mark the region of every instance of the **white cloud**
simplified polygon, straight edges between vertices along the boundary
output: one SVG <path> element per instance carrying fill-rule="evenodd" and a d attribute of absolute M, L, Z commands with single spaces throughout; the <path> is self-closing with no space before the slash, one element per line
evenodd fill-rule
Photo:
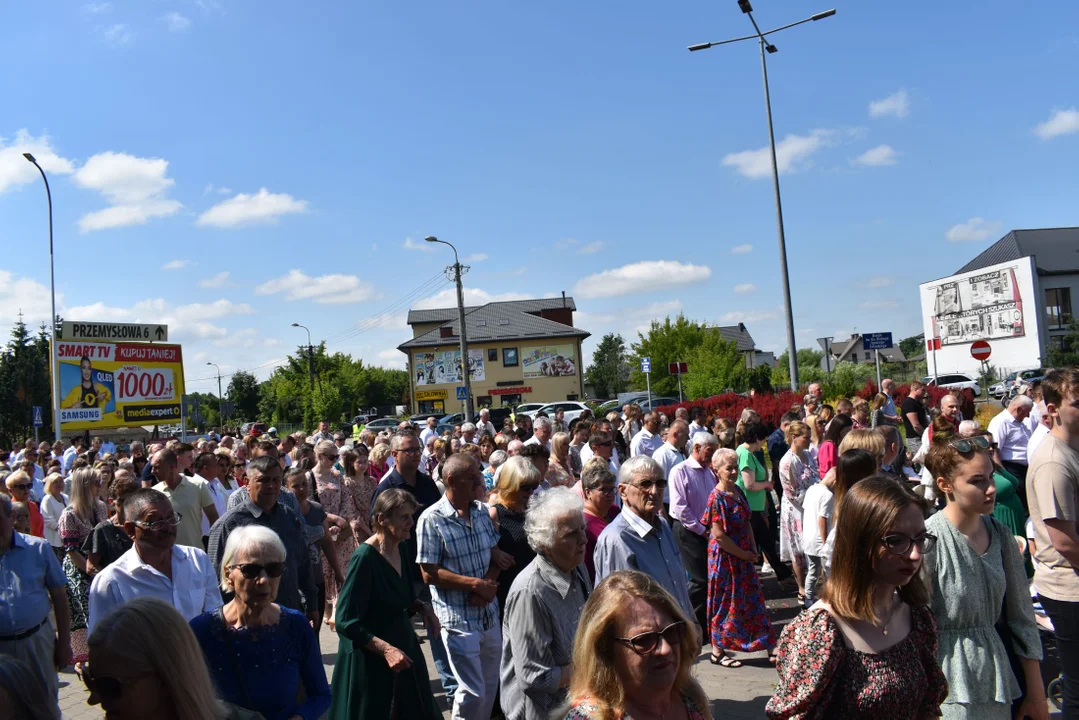
<path fill-rule="evenodd" d="M 759 310 L 755 311 L 733 311 L 725 313 L 720 319 L 723 322 L 737 323 L 758 322 L 766 320 L 772 320 L 778 317 L 777 313 L 773 311 Z"/>
<path fill-rule="evenodd" d="M 192 261 L 185 259 L 179 259 L 177 260 L 172 260 L 166 263 L 162 267 L 163 270 L 177 270 L 189 267 Z"/>
<path fill-rule="evenodd" d="M 577 251 L 578 254 L 594 254 L 599 252 L 606 247 L 606 243 L 602 241 L 595 241 L 581 246 Z"/>
<path fill-rule="evenodd" d="M 362 302 L 377 298 L 377 293 L 372 285 L 362 281 L 354 275 L 330 274 L 312 278 L 299 270 L 293 269 L 285 276 L 269 280 L 255 288 L 255 295 L 268 295 L 283 293 L 286 300 L 310 300 L 322 304 L 342 304 Z"/>
<path fill-rule="evenodd" d="M 475 253 L 462 258 L 462 262 L 481 262 L 487 260 L 489 256 L 484 253 Z"/>
<path fill-rule="evenodd" d="M 1037 125 L 1033 131 L 1040 139 L 1047 140 L 1062 135 L 1073 134 L 1079 132 L 1079 110 L 1073 107 L 1066 110 L 1054 110 L 1049 119 Z"/>
<path fill-rule="evenodd" d="M 686 264 L 675 261 L 643 261 L 604 271 L 581 279 L 574 287 L 574 294 L 584 298 L 616 297 L 633 293 L 640 293 L 675 286 L 681 287 L 708 279 L 711 275 L 711 270 L 706 266 Z"/>
<path fill-rule="evenodd" d="M 535 295 L 514 292 L 498 293 L 491 293 L 478 288 L 464 287 L 463 292 L 465 305 L 469 307 L 484 305 L 493 302 L 530 299 Z M 456 288 L 448 288 L 432 296 L 422 300 L 412 306 L 412 309 L 428 309 L 457 307 Z"/>
<path fill-rule="evenodd" d="M 909 116 L 909 98 L 906 90 L 900 90 L 880 100 L 872 101 L 869 105 L 869 116 L 875 118 L 889 116 L 903 118 Z"/>
<path fill-rule="evenodd" d="M 893 309 L 899 307 L 899 303 L 893 300 L 881 300 L 879 301 L 866 301 L 859 304 L 859 309 L 864 310 Z"/>
<path fill-rule="evenodd" d="M 120 23 L 98 28 L 98 30 L 108 44 L 116 46 L 127 44 L 133 36 L 127 25 Z"/>
<path fill-rule="evenodd" d="M 817 129 L 804 136 L 789 134 L 776 144 L 776 163 L 781 175 L 805 169 L 811 165 L 809 158 L 828 143 L 835 131 L 821 129 Z M 770 148 L 766 146 L 756 150 L 748 150 L 726 155 L 721 162 L 725 166 L 733 167 L 743 176 L 754 179 L 770 177 L 772 172 Z"/>
<path fill-rule="evenodd" d="M 96 3 L 89 3 L 83 7 L 84 11 L 90 14 L 102 14 L 111 12 L 113 7 L 111 2 L 98 2 Z"/>
<path fill-rule="evenodd" d="M 107 152 L 93 155 L 74 175 L 74 182 L 81 187 L 100 192 L 112 206 L 87 214 L 80 219 L 79 225 L 81 232 L 144 224 L 151 219 L 171 215 L 183 208 L 180 202 L 165 197 L 176 181 L 167 177 L 168 161 L 158 158 L 141 158 L 123 153 Z"/>
<path fill-rule="evenodd" d="M 264 187 L 254 194 L 241 193 L 212 207 L 200 215 L 196 225 L 224 228 L 232 228 L 248 225 L 276 223 L 279 217 L 286 214 L 307 212 L 308 202 L 294 199 L 291 195 L 283 193 L 279 194 L 271 193 Z"/>
<path fill-rule="evenodd" d="M 223 194 L 227 195 L 232 193 L 232 189 L 227 187 L 215 187 L 212 183 L 205 185 L 203 192 L 203 196 L 215 192 L 219 194 Z"/>
<path fill-rule="evenodd" d="M 189 19 L 177 12 L 173 11 L 166 14 L 164 19 L 167 24 L 168 28 L 171 32 L 182 32 L 186 30 L 190 27 L 191 22 Z"/>
<path fill-rule="evenodd" d="M 417 241 L 410 236 L 405 238 L 402 247 L 406 249 L 415 250 L 426 252 L 430 252 L 434 250 L 432 243 L 428 243 L 425 241 Z"/>
<path fill-rule="evenodd" d="M 404 369 L 406 357 L 403 353 L 396 349 L 388 349 L 378 352 L 377 356 L 380 366 L 398 369 Z"/>
<path fill-rule="evenodd" d="M 881 288 L 889 286 L 894 283 L 894 279 L 887 276 L 875 276 L 868 279 L 866 286 L 869 288 Z"/>
<path fill-rule="evenodd" d="M 757 287 L 755 284 L 750 283 L 736 284 L 733 289 L 735 293 L 750 293 L 756 291 Z"/>
<path fill-rule="evenodd" d="M 228 284 L 230 274 L 229 271 L 223 271 L 199 282 L 199 286 L 205 288 L 219 288 Z"/>
<path fill-rule="evenodd" d="M 14 140 L 9 144 L 5 138 L 0 138 L 0 193 L 19 186 L 42 181 L 39 172 L 22 154 L 30 151 L 48 175 L 66 175 L 74 172 L 73 162 L 56 154 L 51 145 L 49 138 L 45 134 L 35 138 L 26 129 L 21 129 L 16 132 Z"/>
<path fill-rule="evenodd" d="M 27 277 L 16 276 L 11 272 L 0 269 L 0 321 L 7 323 L 14 323 L 21 312 L 26 323 L 31 329 L 35 328 L 39 323 L 48 319 L 51 315 L 49 287 Z M 62 296 L 58 296 L 58 307 L 62 306 Z"/>
<path fill-rule="evenodd" d="M 753 244 L 742 244 L 734 247 L 730 250 L 731 254 L 745 254 L 750 253 L 753 249 Z"/>
<path fill-rule="evenodd" d="M 871 166 L 879 166 L 892 165 L 896 164 L 898 155 L 892 147 L 885 144 L 867 150 L 851 162 L 856 165 Z"/>
<path fill-rule="evenodd" d="M 69 308 L 64 312 L 64 317 L 70 320 L 77 321 L 118 322 L 126 322 L 131 320 L 133 313 L 130 309 L 107 306 L 103 302 L 99 301 L 90 305 Z"/>
<path fill-rule="evenodd" d="M 974 242 L 983 241 L 998 233 L 1002 225 L 1001 221 L 987 221 L 980 217 L 974 217 L 965 222 L 953 226 L 946 232 L 946 238 L 952 242 Z"/>

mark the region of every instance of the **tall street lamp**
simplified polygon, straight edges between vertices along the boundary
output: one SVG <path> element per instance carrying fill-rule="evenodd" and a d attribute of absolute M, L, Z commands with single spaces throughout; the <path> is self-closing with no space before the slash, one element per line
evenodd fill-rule
<path fill-rule="evenodd" d="M 45 172 L 31 153 L 25 152 L 22 156 L 39 170 L 44 182 L 47 194 L 49 221 L 50 287 L 51 291 L 50 344 L 50 360 L 52 379 L 51 387 L 54 440 L 58 442 L 61 438 L 61 428 L 59 386 L 59 364 L 56 343 L 56 313 L 53 238 L 53 218 L 51 196 L 51 192 Z"/>
<path fill-rule="evenodd" d="M 217 379 L 219 395 L 219 416 L 222 426 L 224 426 L 224 416 L 223 399 L 221 383 L 221 371 L 219 366 L 215 363 L 211 362 L 207 362 L 206 365 L 213 365 L 217 370 Z"/>
<path fill-rule="evenodd" d="M 464 422 L 471 422 L 473 415 L 473 403 L 468 358 L 468 347 L 466 334 L 462 279 L 462 268 L 456 248 L 450 243 L 439 239 L 433 236 L 427 236 L 424 241 L 432 243 L 440 243 L 449 246 L 454 251 L 455 262 L 452 268 L 457 292 L 461 365 L 464 382 L 466 398 L 465 403 Z"/>
<path fill-rule="evenodd" d="M 310 388 L 313 394 L 314 388 L 313 349 L 310 330 L 305 326 L 295 322 L 291 323 L 292 327 L 302 328 L 307 331 L 308 337 L 308 364 Z"/>
<path fill-rule="evenodd" d="M 779 253 L 784 297 L 790 380 L 791 390 L 797 392 L 799 385 L 797 362 L 797 352 L 790 294 L 790 286 L 778 172 L 766 61 L 766 54 L 774 54 L 777 50 L 776 46 L 767 41 L 766 37 L 782 30 L 809 22 L 821 20 L 835 15 L 836 9 L 824 11 L 803 20 L 778 27 L 765 32 L 761 32 L 752 14 L 752 8 L 749 0 L 738 0 L 738 6 L 749 18 L 755 30 L 754 34 L 716 42 L 702 43 L 689 46 L 689 51 L 694 52 L 717 46 L 753 39 L 758 39 L 760 49 L 765 98 L 778 229 Z"/>

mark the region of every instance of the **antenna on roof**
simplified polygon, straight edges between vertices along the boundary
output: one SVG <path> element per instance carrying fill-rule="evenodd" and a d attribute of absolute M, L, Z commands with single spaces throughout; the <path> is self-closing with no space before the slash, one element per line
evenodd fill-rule
<path fill-rule="evenodd" d="M 562 298 L 562 302 L 563 308 L 567 308 L 566 299 L 566 294 L 564 290 L 561 292 Z"/>

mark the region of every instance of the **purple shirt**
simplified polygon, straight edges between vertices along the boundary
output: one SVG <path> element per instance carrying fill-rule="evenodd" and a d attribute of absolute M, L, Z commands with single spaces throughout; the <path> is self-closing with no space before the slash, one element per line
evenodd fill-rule
<path fill-rule="evenodd" d="M 671 470 L 669 479 L 670 499 L 670 511 L 672 518 L 681 524 L 688 530 L 702 536 L 707 536 L 710 530 L 699 521 L 707 510 L 709 497 L 717 483 L 716 477 L 710 468 L 702 466 L 698 461 L 691 457 Z"/>

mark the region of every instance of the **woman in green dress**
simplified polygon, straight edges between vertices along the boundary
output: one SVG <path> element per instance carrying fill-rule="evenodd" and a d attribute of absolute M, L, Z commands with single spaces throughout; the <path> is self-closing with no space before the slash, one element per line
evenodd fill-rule
<path fill-rule="evenodd" d="M 339 648 L 332 683 L 333 703 L 328 714 L 330 720 L 384 720 L 391 717 L 425 720 L 442 717 L 432 694 L 425 661 L 410 619 L 411 614 L 424 613 L 430 626 L 439 627 L 431 606 L 417 601 L 403 563 L 401 544 L 410 537 L 416 505 L 412 495 L 394 488 L 380 494 L 372 510 L 371 525 L 374 533 L 354 551 L 338 598 L 336 629 L 339 639 Z"/>

